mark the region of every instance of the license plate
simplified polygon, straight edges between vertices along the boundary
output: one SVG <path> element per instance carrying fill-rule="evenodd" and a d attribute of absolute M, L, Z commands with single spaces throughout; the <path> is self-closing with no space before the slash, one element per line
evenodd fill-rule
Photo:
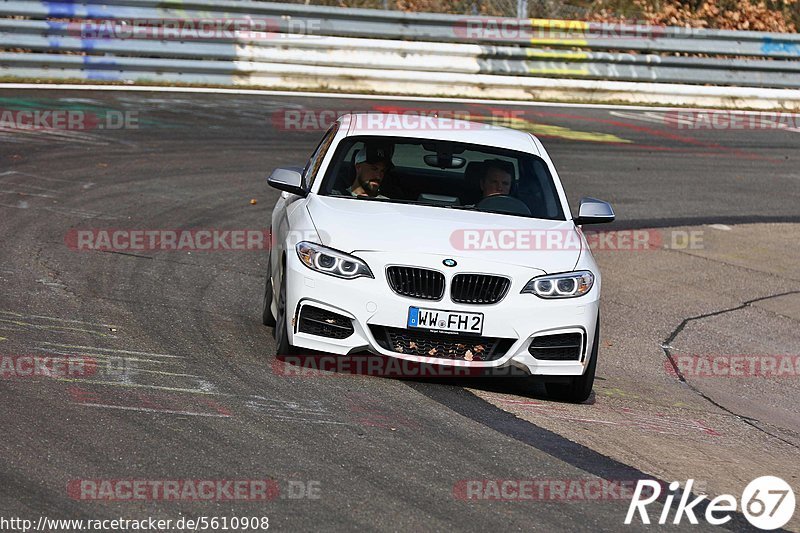
<path fill-rule="evenodd" d="M 410 328 L 417 328 L 431 330 L 470 334 L 481 336 L 484 318 L 482 313 L 456 312 L 414 307 L 409 308 L 407 327 Z"/>

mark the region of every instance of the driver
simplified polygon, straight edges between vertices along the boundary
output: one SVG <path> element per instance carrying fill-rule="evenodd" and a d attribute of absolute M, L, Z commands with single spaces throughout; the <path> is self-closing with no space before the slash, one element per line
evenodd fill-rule
<path fill-rule="evenodd" d="M 356 175 L 352 184 L 346 191 L 353 196 L 366 196 L 376 198 L 386 199 L 388 197 L 378 194 L 381 184 L 388 171 L 392 168 L 391 153 L 387 147 L 379 146 L 367 146 L 356 154 L 355 161 L 355 169 Z"/>
<path fill-rule="evenodd" d="M 512 179 L 512 174 L 507 163 L 499 160 L 491 160 L 486 162 L 486 172 L 480 181 L 480 186 L 483 198 L 498 195 L 509 195 L 511 190 Z"/>

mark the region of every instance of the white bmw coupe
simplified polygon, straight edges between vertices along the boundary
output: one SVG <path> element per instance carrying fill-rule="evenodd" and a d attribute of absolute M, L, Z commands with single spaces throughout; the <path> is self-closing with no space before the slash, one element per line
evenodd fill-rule
<path fill-rule="evenodd" d="M 578 218 L 573 218 L 557 171 L 539 139 L 528 133 L 475 122 L 441 119 L 410 122 L 400 115 L 351 114 L 340 117 L 325 134 L 304 168 L 278 168 L 267 178 L 270 185 L 282 191 L 271 216 L 272 244 L 264 300 L 263 323 L 274 328 L 278 354 L 292 354 L 303 348 L 335 354 L 375 353 L 426 364 L 477 367 L 492 373 L 511 369 L 544 379 L 549 396 L 580 403 L 591 394 L 598 357 L 600 274 L 579 225 L 614 221 L 611 205 L 588 197 L 581 201 Z"/>

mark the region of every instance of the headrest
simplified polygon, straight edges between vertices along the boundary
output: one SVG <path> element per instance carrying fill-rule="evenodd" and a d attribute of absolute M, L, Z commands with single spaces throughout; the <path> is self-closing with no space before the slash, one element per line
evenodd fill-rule
<path fill-rule="evenodd" d="M 480 180 L 485 176 L 486 170 L 486 162 L 474 161 L 468 164 L 465 170 L 465 180 L 468 186 L 478 188 L 480 187 Z"/>
<path fill-rule="evenodd" d="M 509 174 L 513 181 L 515 177 L 515 172 L 514 165 L 509 161 L 497 159 L 493 159 L 482 161 L 485 166 L 484 170 L 487 172 L 491 168 L 496 168 L 501 170 Z"/>

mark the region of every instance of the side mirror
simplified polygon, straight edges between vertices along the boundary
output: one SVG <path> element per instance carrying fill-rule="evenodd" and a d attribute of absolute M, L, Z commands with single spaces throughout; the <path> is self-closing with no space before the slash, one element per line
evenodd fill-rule
<path fill-rule="evenodd" d="M 578 217 L 572 220 L 577 225 L 594 224 L 609 223 L 615 221 L 615 215 L 613 209 L 609 203 L 592 198 L 581 198 Z"/>
<path fill-rule="evenodd" d="M 268 184 L 276 189 L 305 197 L 308 193 L 303 186 L 303 181 L 301 171 L 303 170 L 295 167 L 288 168 L 278 168 L 273 171 L 267 179 Z"/>

